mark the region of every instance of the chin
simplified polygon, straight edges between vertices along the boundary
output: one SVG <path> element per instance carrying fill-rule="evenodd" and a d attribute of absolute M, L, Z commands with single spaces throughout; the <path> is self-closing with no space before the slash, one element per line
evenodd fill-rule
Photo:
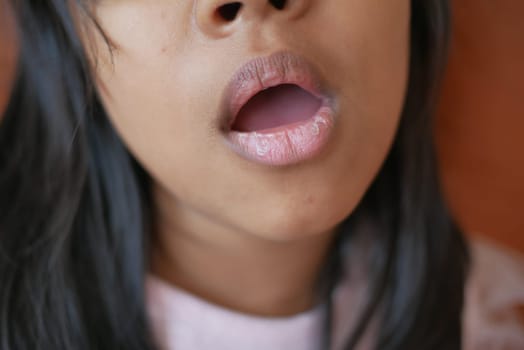
<path fill-rule="evenodd" d="M 311 203 L 303 205 L 275 206 L 272 210 L 244 221 L 244 225 L 252 232 L 254 227 L 256 231 L 251 233 L 255 235 L 273 241 L 291 241 L 312 238 L 321 235 L 325 235 L 331 232 L 348 217 L 357 205 L 357 200 L 351 203 L 347 203 L 332 201 L 332 204 L 316 203 Z"/>

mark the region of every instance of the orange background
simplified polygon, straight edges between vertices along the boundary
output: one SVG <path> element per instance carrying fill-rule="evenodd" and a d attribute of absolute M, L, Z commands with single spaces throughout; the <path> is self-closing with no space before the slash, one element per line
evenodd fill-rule
<path fill-rule="evenodd" d="M 441 162 L 443 184 L 452 209 L 465 229 L 473 234 L 486 236 L 514 249 L 524 252 L 524 134 L 524 19 L 524 0 L 453 0 L 455 26 L 450 65 L 444 83 L 438 117 L 436 121 L 436 135 L 439 157 Z M 15 49 L 5 18 L 6 11 L 0 11 L 0 110 L 4 108 L 12 76 Z"/>
<path fill-rule="evenodd" d="M 450 205 L 464 227 L 470 232 L 490 237 L 524 253 L 524 19 L 524 0 L 453 0 L 455 28 L 451 59 L 443 89 L 437 122 L 436 134 L 444 185 Z"/>

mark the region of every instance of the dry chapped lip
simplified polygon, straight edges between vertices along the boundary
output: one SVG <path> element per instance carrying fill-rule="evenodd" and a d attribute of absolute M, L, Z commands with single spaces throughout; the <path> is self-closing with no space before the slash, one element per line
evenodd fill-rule
<path fill-rule="evenodd" d="M 226 90 L 225 101 L 227 108 L 225 130 L 227 142 L 237 154 L 247 159 L 261 164 L 278 166 L 289 165 L 305 161 L 314 157 L 321 152 L 328 142 L 335 124 L 335 110 L 333 100 L 328 94 L 323 92 L 318 75 L 309 63 L 302 57 L 289 52 L 278 52 L 269 56 L 255 58 L 244 65 L 235 73 Z M 271 106 L 270 101 L 263 111 L 264 106 L 250 107 L 258 96 L 272 89 L 281 90 L 283 94 L 289 94 L 289 100 L 285 101 L 285 96 Z M 281 125 L 276 121 L 280 117 L 271 115 L 275 111 L 286 114 Z M 267 119 L 275 119 L 272 121 L 258 120 L 265 112 Z M 301 113 L 305 115 L 295 116 L 291 113 Z M 303 104 L 308 106 L 303 107 L 295 104 Z M 245 117 L 247 121 L 237 120 Z M 254 116 L 248 113 L 259 114 Z"/>

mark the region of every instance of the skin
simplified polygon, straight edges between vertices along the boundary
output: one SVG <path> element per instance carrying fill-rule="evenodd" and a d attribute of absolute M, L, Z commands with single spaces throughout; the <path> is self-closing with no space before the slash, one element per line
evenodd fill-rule
<path fill-rule="evenodd" d="M 285 9 L 279 12 L 264 0 L 244 0 L 239 16 L 232 22 L 219 21 L 214 13 L 225 0 L 101 0 L 94 5 L 95 14 L 104 30 L 116 46 L 112 59 L 102 38 L 96 34 L 88 46 L 94 64 L 103 101 L 117 131 L 131 152 L 150 174 L 153 181 L 156 225 L 150 272 L 177 286 L 217 304 L 246 313 L 270 316 L 290 315 L 311 308 L 315 302 L 313 287 L 337 227 L 355 208 L 379 170 L 389 150 L 397 128 L 405 95 L 408 70 L 410 4 L 408 0 L 289 0 Z M 325 150 L 315 158 L 293 166 L 273 167 L 257 164 L 240 157 L 227 146 L 217 124 L 223 90 L 237 68 L 254 57 L 268 55 L 280 50 L 290 50 L 307 58 L 327 82 L 338 103 L 338 120 L 333 136 Z"/>

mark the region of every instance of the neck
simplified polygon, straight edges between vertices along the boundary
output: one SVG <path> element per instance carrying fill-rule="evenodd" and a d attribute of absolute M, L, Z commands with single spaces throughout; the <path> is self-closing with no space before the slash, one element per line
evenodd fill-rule
<path fill-rule="evenodd" d="M 316 304 L 316 282 L 332 243 L 333 231 L 325 232 L 290 241 L 274 241 L 232 228 L 190 208 L 181 205 L 168 195 L 162 194 L 157 190 L 155 196 L 157 207 L 155 221 L 156 225 L 152 247 L 151 262 L 151 272 L 170 283 L 215 304 L 244 313 L 273 317 L 293 315 L 311 308 Z"/>

